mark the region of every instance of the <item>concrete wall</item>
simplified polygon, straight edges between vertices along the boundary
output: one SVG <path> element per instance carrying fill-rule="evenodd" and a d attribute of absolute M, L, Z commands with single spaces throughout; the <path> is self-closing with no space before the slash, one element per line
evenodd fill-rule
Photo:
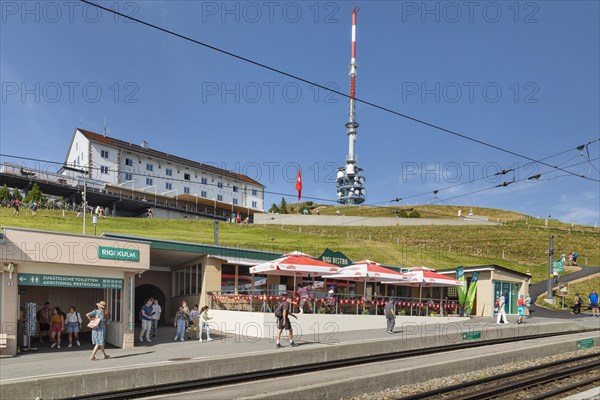
<path fill-rule="evenodd" d="M 273 225 L 301 225 L 342 226 L 409 226 L 432 225 L 451 225 L 455 226 L 476 225 L 497 225 L 497 223 L 485 220 L 471 219 L 441 219 L 419 218 L 398 218 L 376 217 L 352 216 L 338 216 L 287 214 L 266 214 L 256 213 L 254 216 L 254 224 Z"/>
<path fill-rule="evenodd" d="M 311 336 L 326 334 L 334 335 L 338 332 L 368 330 L 381 328 L 382 330 L 386 329 L 386 316 L 363 315 L 299 314 L 297 319 L 291 318 L 291 321 L 295 336 L 301 337 L 305 340 L 310 340 Z M 235 334 L 246 337 L 272 338 L 277 331 L 276 326 L 276 320 L 273 313 L 246 312 L 221 310 L 210 310 L 209 315 L 214 318 L 211 321 L 211 328 L 230 334 Z M 397 316 L 396 325 L 407 324 L 439 324 L 469 320 L 469 318 L 453 317 L 429 317 Z"/>

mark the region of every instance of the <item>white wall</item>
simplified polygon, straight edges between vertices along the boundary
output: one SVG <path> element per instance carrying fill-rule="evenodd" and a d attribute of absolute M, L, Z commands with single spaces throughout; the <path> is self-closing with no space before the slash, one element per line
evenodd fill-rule
<path fill-rule="evenodd" d="M 295 336 L 300 336 L 307 340 L 311 338 L 326 335 L 334 336 L 338 332 L 356 331 L 377 329 L 386 330 L 386 316 L 364 315 L 300 314 L 299 314 L 298 319 L 290 318 Z M 245 312 L 241 311 L 209 310 L 209 314 L 212 318 L 211 323 L 211 329 L 220 331 L 229 334 L 233 334 L 248 337 L 272 338 L 276 332 L 276 321 L 273 313 Z M 442 324 L 469 320 L 469 318 L 453 317 L 427 317 L 397 316 L 396 321 L 396 327 L 405 324 Z"/>

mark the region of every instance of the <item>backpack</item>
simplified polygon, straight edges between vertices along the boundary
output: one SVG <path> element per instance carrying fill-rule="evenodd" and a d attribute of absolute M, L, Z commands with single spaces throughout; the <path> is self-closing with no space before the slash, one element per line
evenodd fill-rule
<path fill-rule="evenodd" d="M 285 304 L 285 302 L 282 302 L 277 308 L 274 313 L 275 317 L 280 318 L 284 317 L 283 316 L 283 308 Z"/>

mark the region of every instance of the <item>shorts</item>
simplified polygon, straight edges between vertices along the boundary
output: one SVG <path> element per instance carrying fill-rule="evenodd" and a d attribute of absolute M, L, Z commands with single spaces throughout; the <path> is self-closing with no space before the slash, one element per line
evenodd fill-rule
<path fill-rule="evenodd" d="M 523 306 L 518 306 L 518 315 L 520 316 L 524 316 L 524 311 L 525 307 Z"/>
<path fill-rule="evenodd" d="M 590 303 L 590 307 L 593 308 L 598 308 L 598 303 Z"/>
<path fill-rule="evenodd" d="M 78 333 L 79 331 L 79 323 L 68 323 L 67 328 L 67 333 Z"/>
<path fill-rule="evenodd" d="M 278 318 L 277 321 L 277 327 L 279 330 L 284 329 L 290 331 L 292 330 L 291 325 L 289 318 Z"/>
<path fill-rule="evenodd" d="M 52 332 L 61 333 L 62 331 L 62 325 L 52 324 L 51 327 L 50 331 Z"/>
<path fill-rule="evenodd" d="M 42 323 L 38 324 L 40 325 L 40 332 L 45 332 L 50 330 L 50 325 L 48 324 Z"/>

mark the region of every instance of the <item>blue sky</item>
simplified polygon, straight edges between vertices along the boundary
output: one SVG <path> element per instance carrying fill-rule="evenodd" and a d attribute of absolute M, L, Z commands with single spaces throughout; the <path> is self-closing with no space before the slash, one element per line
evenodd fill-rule
<path fill-rule="evenodd" d="M 0 153 L 62 162 L 75 126 L 101 133 L 106 118 L 110 136 L 137 143 L 147 140 L 152 148 L 244 173 L 267 185 L 266 204 L 279 202 L 284 192 L 288 202 L 294 202 L 296 165 L 303 169 L 304 197 L 335 200 L 335 167 L 343 165 L 348 148 L 344 124 L 348 117 L 348 100 L 316 88 L 112 15 L 78 2 L 2 1 L 0 79 L 2 83 Z M 358 62 L 357 97 L 536 159 L 573 149 L 547 161 L 550 165 L 570 166 L 572 171 L 600 180 L 600 161 L 586 162 L 587 150 L 581 154 L 574 148 L 600 137 L 600 40 L 599 3 L 594 1 L 466 2 L 359 1 L 357 57 Z M 600 188 L 598 182 L 568 176 L 551 168 L 462 139 L 358 103 L 357 162 L 365 171 L 368 204 L 389 204 L 389 200 L 425 193 L 399 203 L 416 205 L 433 202 L 511 209 L 542 217 L 549 214 L 564 221 L 593 225 L 599 221 Z M 109 1 L 99 3 L 223 49 L 347 93 L 352 2 Z M 513 179 L 512 173 L 501 179 L 485 179 L 448 189 L 444 188 L 517 166 L 514 185 L 462 196 Z M 600 141 L 588 146 L 591 160 L 600 157 Z M 522 182 L 535 173 L 543 173 L 539 182 Z"/>

